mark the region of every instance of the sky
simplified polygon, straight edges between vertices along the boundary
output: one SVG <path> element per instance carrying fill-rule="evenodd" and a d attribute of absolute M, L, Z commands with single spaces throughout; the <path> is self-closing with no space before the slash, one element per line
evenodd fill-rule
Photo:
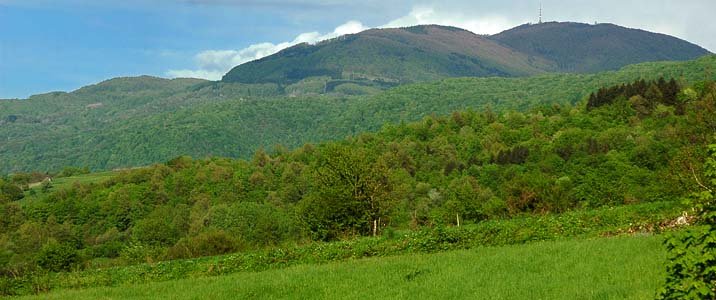
<path fill-rule="evenodd" d="M 352 1 L 326 0 L 27 0 L 0 0 L 0 99 L 21 98 L 52 91 L 70 91 L 114 77 L 148 75 L 170 78 L 193 77 L 217 80 L 233 66 L 274 53 L 282 49 L 301 42 L 312 43 L 344 34 L 355 33 L 369 28 L 398 27 L 422 24 L 436 24 L 456 26 L 481 34 L 493 34 L 527 22 L 537 22 L 540 1 L 543 9 L 543 21 L 565 21 L 610 23 L 672 35 L 702 46 L 712 52 L 716 52 L 716 24 L 713 20 L 716 4 L 715 0 L 579 0 L 567 1 L 545 0 L 508 0 L 490 1 L 480 0 L 434 1 L 374 0 Z"/>

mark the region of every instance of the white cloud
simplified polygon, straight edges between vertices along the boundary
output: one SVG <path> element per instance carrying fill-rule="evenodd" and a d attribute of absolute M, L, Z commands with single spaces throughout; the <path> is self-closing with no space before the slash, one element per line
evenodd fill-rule
<path fill-rule="evenodd" d="M 191 70 L 185 69 L 183 70 L 169 70 L 166 74 L 171 78 L 198 78 L 210 80 L 220 80 L 225 73 L 221 71 L 197 70 Z"/>
<path fill-rule="evenodd" d="M 355 21 L 350 21 L 337 27 L 334 31 L 334 32 L 328 35 L 324 36 L 324 39 L 336 37 L 342 35 L 356 33 L 367 29 L 361 22 Z"/>
<path fill-rule="evenodd" d="M 317 32 L 308 32 L 300 34 L 292 41 L 274 44 L 268 42 L 251 45 L 243 49 L 237 50 L 209 50 L 203 51 L 195 55 L 194 59 L 198 68 L 194 70 L 169 70 L 166 74 L 170 77 L 174 78 L 179 77 L 190 77 L 207 79 L 212 80 L 219 80 L 227 72 L 235 66 L 271 55 L 279 51 L 294 45 L 302 43 L 313 43 L 347 34 L 356 33 L 367 29 L 363 24 L 357 21 L 350 21 L 335 28 L 334 31 L 323 35 Z"/>
<path fill-rule="evenodd" d="M 467 14 L 451 11 L 439 11 L 429 6 L 419 6 L 412 9 L 412 11 L 407 15 L 394 20 L 382 26 L 382 28 L 399 27 L 404 27 L 416 25 L 434 24 L 452 26 L 466 29 L 478 34 L 494 34 L 511 27 L 527 22 L 529 20 L 511 20 L 500 15 L 477 15 L 473 13 Z"/>
<path fill-rule="evenodd" d="M 315 32 L 308 32 L 298 35 L 293 41 L 277 43 L 264 43 L 254 44 L 239 50 L 206 50 L 195 55 L 196 70 L 170 70 L 166 74 L 171 77 L 195 77 L 213 80 L 218 80 L 227 72 L 235 66 L 273 54 L 281 50 L 300 43 L 313 43 L 343 35 L 355 33 L 369 29 L 358 21 L 349 21 L 335 28 L 332 33 L 322 34 Z M 509 19 L 501 15 L 478 15 L 473 12 L 467 14 L 462 11 L 446 10 L 438 10 L 431 6 L 416 6 L 406 15 L 388 22 L 378 28 L 403 27 L 428 24 L 435 24 L 459 27 L 480 34 L 493 34 L 526 22 L 529 20 Z"/>
<path fill-rule="evenodd" d="M 584 0 L 582 4 L 576 3 L 564 4 L 555 0 L 546 0 L 542 2 L 545 9 L 544 20 L 573 21 L 591 23 L 595 21 L 616 23 L 624 26 L 644 29 L 697 40 L 700 35 L 709 35 L 708 39 L 700 38 L 712 43 L 703 43 L 713 51 L 716 44 L 712 42 L 711 35 L 707 34 L 716 30 L 715 22 L 700 24 L 698 28 L 704 28 L 703 34 L 689 26 L 691 19 L 689 15 L 703 10 L 704 2 L 698 2 L 680 5 L 689 8 L 674 11 L 658 6 L 651 6 L 641 9 L 642 4 L 627 2 L 619 3 L 633 8 L 614 11 L 616 0 L 611 0 L 604 3 Z M 465 29 L 478 34 L 494 34 L 521 24 L 537 21 L 538 3 L 520 0 L 505 0 L 501 2 L 464 1 L 434 2 L 430 4 L 414 6 L 409 13 L 376 27 L 380 28 L 403 27 L 430 24 L 453 26 Z M 190 70 L 172 70 L 165 73 L 171 77 L 196 77 L 214 80 L 218 80 L 234 66 L 267 56 L 286 48 L 303 42 L 312 43 L 346 34 L 357 33 L 368 28 L 358 21 L 350 21 L 337 27 L 331 33 L 307 32 L 296 36 L 293 41 L 277 43 L 260 43 L 238 50 L 209 50 L 198 53 L 195 57 L 196 69 Z M 655 17 L 669 14 L 673 20 L 665 23 L 663 18 Z M 587 5 L 592 9 L 583 9 Z M 629 14 L 622 13 L 629 10 Z"/>

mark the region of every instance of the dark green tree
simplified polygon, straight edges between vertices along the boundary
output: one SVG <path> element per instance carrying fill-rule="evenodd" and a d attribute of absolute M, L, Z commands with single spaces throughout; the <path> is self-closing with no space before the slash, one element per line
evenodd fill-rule
<path fill-rule="evenodd" d="M 340 230 L 344 233 L 354 232 L 364 234 L 371 233 L 375 235 L 380 228 L 381 219 L 386 216 L 389 209 L 389 192 L 391 187 L 388 177 L 388 169 L 382 161 L 376 161 L 375 155 L 361 148 L 357 149 L 349 146 L 335 144 L 327 146 L 322 152 L 316 167 L 316 179 L 318 183 L 316 196 L 307 198 L 314 205 L 304 207 L 308 216 L 316 216 L 323 215 L 326 219 L 316 218 L 308 219 L 309 223 L 316 222 L 323 224 L 309 224 L 312 230 L 335 226 L 324 222 L 339 224 L 339 228 L 334 228 L 328 231 Z M 322 238 L 335 237 L 340 232 L 326 232 Z"/>

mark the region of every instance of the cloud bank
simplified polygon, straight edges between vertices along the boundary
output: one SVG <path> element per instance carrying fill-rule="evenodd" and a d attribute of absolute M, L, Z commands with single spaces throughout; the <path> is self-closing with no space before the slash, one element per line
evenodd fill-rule
<path fill-rule="evenodd" d="M 241 64 L 277 53 L 281 50 L 302 43 L 313 43 L 343 35 L 357 33 L 369 28 L 360 22 L 353 20 L 336 27 L 332 32 L 324 34 L 317 32 L 308 32 L 298 35 L 293 41 L 276 43 L 265 42 L 251 45 L 239 50 L 206 50 L 195 55 L 194 59 L 197 69 L 169 70 L 166 75 L 173 78 L 185 77 L 201 78 L 211 80 L 218 80 L 232 68 Z M 412 9 L 410 13 L 378 27 L 379 28 L 404 27 L 418 25 L 435 24 L 459 27 L 480 34 L 493 34 L 525 22 L 526 20 L 519 22 L 497 15 L 491 15 L 481 16 L 477 18 L 473 15 L 451 12 L 438 11 L 429 6 L 417 6 Z"/>
<path fill-rule="evenodd" d="M 347 34 L 355 33 L 368 29 L 361 22 L 355 21 L 349 21 L 335 28 L 332 32 L 324 34 L 317 32 L 309 32 L 300 34 L 290 42 L 283 42 L 275 44 L 267 42 L 254 44 L 239 50 L 209 50 L 203 51 L 195 55 L 194 59 L 198 68 L 193 70 L 186 69 L 182 70 L 171 70 L 166 73 L 171 78 L 186 77 L 200 78 L 212 80 L 218 80 L 233 67 L 247 62 L 271 55 L 278 52 L 283 49 L 302 43 L 313 43 Z"/>
<path fill-rule="evenodd" d="M 597 2 L 582 0 L 576 0 L 567 4 L 556 0 L 542 0 L 545 21 L 571 21 L 588 23 L 605 22 L 667 34 L 697 42 L 713 51 L 716 47 L 712 33 L 716 31 L 716 22 L 704 22 L 716 6 L 714 0 L 697 0 L 686 2 L 671 0 L 658 0 L 659 5 L 644 5 L 644 2 L 626 2 L 619 0 L 608 0 Z M 399 27 L 433 24 L 453 26 L 469 30 L 478 34 L 494 34 L 521 24 L 537 21 L 538 4 L 532 1 L 518 0 L 505 0 L 498 2 L 455 0 L 428 3 L 414 6 L 409 13 L 394 19 L 376 28 Z M 239 50 L 209 50 L 198 53 L 194 58 L 196 67 L 192 69 L 167 71 L 166 75 L 172 77 L 194 77 L 217 80 L 234 66 L 273 54 L 283 49 L 302 42 L 313 43 L 345 34 L 356 33 L 369 28 L 359 21 L 351 21 L 337 27 L 334 31 L 326 34 L 311 32 L 300 34 L 292 41 L 277 43 L 258 43 Z M 337 5 L 342 1 L 334 0 L 274 0 L 274 2 L 308 3 L 326 5 Z M 230 3 L 246 3 L 238 0 L 186 0 L 186 1 Z M 373 13 L 385 15 L 388 11 L 376 11 Z M 362 15 L 358 12 L 352 15 Z M 372 3 L 377 1 L 366 0 Z"/>
<path fill-rule="evenodd" d="M 493 34 L 498 33 L 504 30 L 529 21 L 530 20 L 510 20 L 500 15 L 483 15 L 476 17 L 474 13 L 466 14 L 458 12 L 445 11 L 443 10 L 439 11 L 432 7 L 428 6 L 419 6 L 412 9 L 412 11 L 407 15 L 389 22 L 381 27 L 385 28 L 396 27 L 404 27 L 418 25 L 434 24 L 452 26 L 466 29 L 478 34 Z"/>

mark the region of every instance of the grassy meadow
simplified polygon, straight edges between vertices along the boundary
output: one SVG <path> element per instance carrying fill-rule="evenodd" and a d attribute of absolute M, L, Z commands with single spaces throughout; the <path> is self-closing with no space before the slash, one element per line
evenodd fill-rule
<path fill-rule="evenodd" d="M 187 279 L 154 283 L 95 288 L 80 290 L 58 290 L 48 294 L 24 297 L 17 299 L 368 299 L 372 298 L 381 299 L 651 299 L 664 276 L 665 251 L 661 245 L 662 237 L 657 234 L 619 237 L 563 240 L 495 247 L 487 247 L 430 254 L 370 258 L 323 264 L 298 265 L 284 269 L 259 272 L 244 272 L 224 276 Z"/>
<path fill-rule="evenodd" d="M 52 182 L 53 188 L 63 188 L 68 187 L 75 183 L 87 184 L 90 183 L 99 183 L 112 177 L 113 176 L 117 175 L 117 171 L 107 171 L 103 172 L 99 172 L 59 178 L 54 178 Z"/>
<path fill-rule="evenodd" d="M 54 178 L 52 179 L 50 191 L 53 191 L 70 188 L 74 184 L 81 184 L 100 183 L 111 178 L 112 177 L 117 175 L 118 171 L 105 171 L 103 172 L 95 172 L 87 174 L 82 174 L 73 176 Z M 27 202 L 36 199 L 46 192 L 42 190 L 44 181 L 29 184 L 29 189 L 25 193 L 25 198 L 21 201 Z"/>

